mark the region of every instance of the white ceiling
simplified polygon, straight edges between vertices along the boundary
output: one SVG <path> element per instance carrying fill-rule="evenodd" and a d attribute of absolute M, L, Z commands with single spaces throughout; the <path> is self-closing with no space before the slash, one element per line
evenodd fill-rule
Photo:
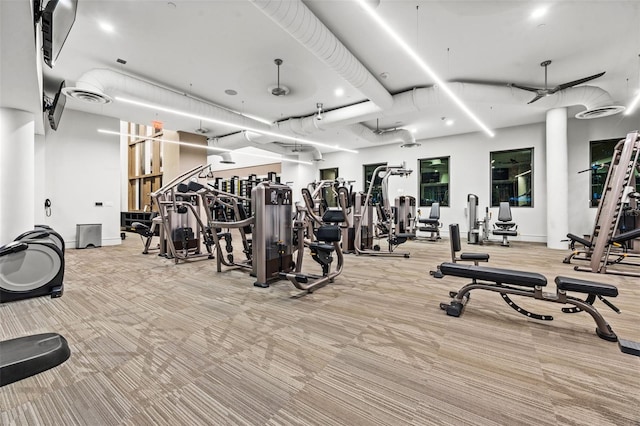
<path fill-rule="evenodd" d="M 249 0 L 95 1 L 79 0 L 77 19 L 53 71 L 45 66 L 45 88 L 51 93 L 63 78 L 70 87 L 83 73 L 96 68 L 109 68 L 143 78 L 228 108 L 274 121 L 313 114 L 319 101 L 329 110 L 367 100 L 364 95 L 282 29 Z M 539 63 L 548 59 L 553 61 L 548 70 L 549 87 L 604 71 L 606 75 L 588 83 L 606 90 L 618 105 L 627 105 L 640 85 L 640 1 L 428 1 L 380 0 L 377 11 L 400 35 L 445 81 L 544 86 L 544 70 Z M 305 4 L 392 95 L 416 87 L 428 87 L 435 83 L 351 0 L 305 0 Z M 428 108 L 399 115 L 380 113 L 379 127 L 385 129 L 398 127 L 415 131 L 416 140 L 480 130 L 448 101 Z M 543 121 L 545 112 L 543 102 L 527 105 L 525 100 L 534 96 L 526 91 L 523 104 L 501 104 L 490 97 L 468 105 L 489 127 L 496 128 Z M 66 107 L 127 119 L 162 120 L 167 128 L 192 132 L 201 125 L 196 121 L 147 110 L 132 114 L 131 109 L 118 103 L 96 106 L 69 99 Z M 334 141 L 351 148 L 367 147 L 372 144 L 338 128 L 309 136 L 310 139 Z M 282 58 L 281 84 L 291 89 L 291 93 L 283 98 L 269 94 L 268 87 L 276 85 L 275 58 Z M 543 4 L 550 6 L 547 15 L 537 21 L 530 17 L 532 10 Z M 231 132 L 229 128 L 206 124 L 210 136 L 218 136 Z M 116 30 L 110 35 L 99 28 L 99 21 L 110 22 Z M 441 117 L 455 118 L 455 126 L 445 126 Z M 333 94 L 339 86 L 346 91 L 340 99 Z M 363 123 L 374 130 L 377 121 L 369 119 Z M 236 97 L 225 94 L 226 88 L 238 91 Z M 585 108 L 575 106 L 569 112 L 574 113 Z M 126 65 L 117 64 L 117 58 L 127 60 Z"/>

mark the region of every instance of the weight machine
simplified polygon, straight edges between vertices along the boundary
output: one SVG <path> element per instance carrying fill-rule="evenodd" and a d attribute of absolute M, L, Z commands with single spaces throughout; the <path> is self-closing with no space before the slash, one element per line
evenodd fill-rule
<path fill-rule="evenodd" d="M 398 209 L 392 209 L 388 198 L 388 180 L 390 176 L 407 176 L 413 172 L 406 168 L 406 163 L 399 166 L 380 165 L 374 170 L 373 176 L 380 176 L 382 180 L 383 203 L 376 206 L 378 218 L 375 228 L 375 238 L 386 238 L 388 242 L 388 250 L 381 251 L 379 246 L 374 246 L 373 250 L 369 248 L 363 248 L 363 224 L 368 218 L 369 211 L 372 207 L 371 198 L 373 183 L 369 186 L 367 194 L 363 202 L 360 214 L 353 214 L 355 232 L 354 247 L 357 255 L 364 255 L 403 257 L 408 258 L 410 254 L 406 252 L 394 252 L 394 248 L 415 236 L 415 197 L 398 197 Z"/>

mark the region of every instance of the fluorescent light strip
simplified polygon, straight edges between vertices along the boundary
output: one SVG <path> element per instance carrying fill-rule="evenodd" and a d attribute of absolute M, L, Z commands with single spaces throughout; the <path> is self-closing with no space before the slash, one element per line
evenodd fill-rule
<path fill-rule="evenodd" d="M 495 136 L 494 132 L 485 125 L 455 94 L 448 86 L 418 55 L 376 12 L 367 2 L 367 0 L 355 0 L 373 19 L 389 35 L 422 69 L 451 99 L 458 107 L 482 129 L 488 136 L 493 137 Z"/>
<path fill-rule="evenodd" d="M 131 137 L 142 140 L 152 140 L 154 141 L 163 142 L 185 146 L 216 151 L 229 152 L 235 155 L 244 155 L 268 159 L 280 160 L 279 161 L 296 163 L 308 165 L 312 165 L 312 162 L 284 158 L 280 157 L 250 153 L 238 152 L 230 149 L 213 147 L 178 141 L 164 139 L 144 136 L 113 131 L 102 129 L 98 129 L 98 133 L 108 134 Z"/>
<path fill-rule="evenodd" d="M 196 115 L 186 112 L 173 109 L 158 105 L 151 104 L 117 96 L 116 95 L 115 100 L 131 104 L 154 110 L 161 111 L 177 115 L 218 124 L 232 127 L 278 138 L 291 140 L 295 142 L 308 144 L 353 153 L 358 153 L 358 151 L 339 147 L 338 145 L 330 145 L 300 138 L 263 130 L 257 129 L 247 126 L 240 125 L 219 120 L 208 117 Z"/>
<path fill-rule="evenodd" d="M 630 105 L 629 105 L 624 113 L 624 115 L 630 115 L 634 113 L 635 109 L 640 101 L 640 90 L 639 90 L 636 96 L 632 101 Z"/>

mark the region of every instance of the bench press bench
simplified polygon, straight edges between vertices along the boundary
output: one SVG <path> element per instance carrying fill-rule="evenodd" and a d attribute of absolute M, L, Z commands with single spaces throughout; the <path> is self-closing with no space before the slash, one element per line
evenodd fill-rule
<path fill-rule="evenodd" d="M 597 297 L 619 314 L 619 311 L 603 297 L 615 297 L 619 294 L 617 288 L 612 285 L 561 276 L 555 277 L 556 293 L 547 293 L 543 291 L 547 284 L 547 279 L 541 274 L 530 272 L 445 262 L 440 265 L 438 269 L 442 276 L 447 275 L 471 279 L 471 283 L 464 285 L 458 292 L 450 292 L 451 302 L 440 304 L 440 308 L 446 311 L 447 315 L 459 317 L 463 312 L 472 290 L 479 289 L 492 291 L 500 293 L 505 302 L 518 312 L 528 317 L 541 320 L 553 320 L 552 316 L 535 314 L 520 307 L 509 298 L 509 294 L 534 298 L 540 300 L 573 305 L 572 309 L 563 309 L 564 312 L 577 312 L 584 311 L 590 314 L 596 323 L 596 334 L 603 339 L 610 341 L 618 341 L 617 336 L 595 307 L 589 302 Z M 567 291 L 589 295 L 585 300 L 566 295 Z"/>

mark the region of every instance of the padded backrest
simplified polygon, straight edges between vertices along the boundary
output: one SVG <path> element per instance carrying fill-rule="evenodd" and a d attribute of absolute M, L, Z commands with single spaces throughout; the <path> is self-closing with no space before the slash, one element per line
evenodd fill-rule
<path fill-rule="evenodd" d="M 197 182 L 193 181 L 189 181 L 188 185 L 187 186 L 188 191 L 192 192 L 196 192 L 204 188 L 205 187 L 201 184 Z"/>
<path fill-rule="evenodd" d="M 512 217 L 509 202 L 500 202 L 498 216 L 498 220 L 502 222 L 508 222 L 512 220 Z"/>
<path fill-rule="evenodd" d="M 189 190 L 188 185 L 184 184 L 185 183 L 181 183 L 177 185 L 176 191 L 179 193 L 185 193 L 189 192 Z"/>
<path fill-rule="evenodd" d="M 438 219 L 439 221 L 440 215 L 440 207 L 439 203 L 432 203 L 430 212 L 429 217 L 431 219 Z"/>
<path fill-rule="evenodd" d="M 322 221 L 326 223 L 340 223 L 345 221 L 346 219 L 342 209 L 329 209 L 324 212 L 324 213 L 322 217 Z"/>
<path fill-rule="evenodd" d="M 344 207 L 348 208 L 353 205 L 352 197 L 350 197 L 349 190 L 345 187 L 340 187 L 337 189 L 338 197 L 342 195 L 346 201 L 348 205 Z"/>
<path fill-rule="evenodd" d="M 341 240 L 341 229 L 336 225 L 321 225 L 316 232 L 316 237 L 318 241 L 325 242 L 335 242 Z"/>
<path fill-rule="evenodd" d="M 450 240 L 452 253 L 452 257 L 455 256 L 455 252 L 457 252 L 461 250 L 461 248 L 459 226 L 458 224 L 450 224 L 449 226 Z"/>
<path fill-rule="evenodd" d="M 237 205 L 239 218 L 236 219 L 238 220 L 242 220 L 247 219 L 248 216 L 243 204 L 239 203 Z M 250 225 L 248 225 L 242 228 L 245 234 L 250 234 L 252 233 L 252 229 Z"/>
<path fill-rule="evenodd" d="M 302 188 L 301 193 L 302 191 L 302 197 L 305 204 L 305 205 L 309 211 L 313 211 L 313 210 L 315 206 L 311 192 L 306 188 Z"/>
<path fill-rule="evenodd" d="M 389 218 L 384 209 L 380 203 L 376 204 L 376 207 L 379 220 L 383 221 L 385 222 L 389 220 Z"/>

